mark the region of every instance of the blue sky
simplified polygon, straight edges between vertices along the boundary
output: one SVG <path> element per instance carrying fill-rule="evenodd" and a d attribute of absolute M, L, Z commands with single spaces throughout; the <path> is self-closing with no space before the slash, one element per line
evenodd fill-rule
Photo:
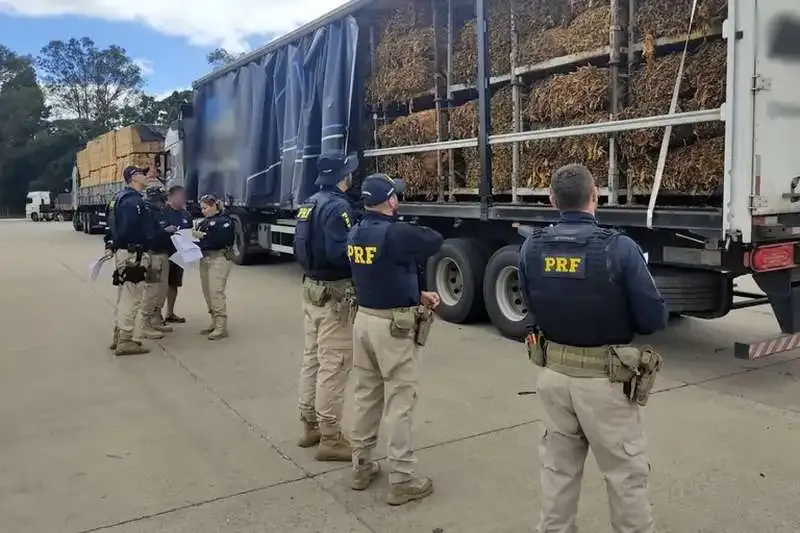
<path fill-rule="evenodd" d="M 137 22 L 114 22 L 70 16 L 39 18 L 27 18 L 0 14 L 0 42 L 16 52 L 35 55 L 51 40 L 66 40 L 70 38 L 88 36 L 101 48 L 114 44 L 124 47 L 129 56 L 143 63 L 147 94 L 161 94 L 177 89 L 190 87 L 192 81 L 211 71 L 205 56 L 214 46 L 193 46 L 183 37 L 164 35 Z M 255 38 L 247 40 L 251 48 L 259 46 L 264 43 Z"/>
<path fill-rule="evenodd" d="M 35 55 L 51 40 L 90 37 L 101 48 L 114 44 L 125 48 L 129 56 L 142 65 L 148 94 L 163 95 L 177 89 L 189 88 L 192 82 L 212 70 L 206 60 L 207 52 L 221 46 L 233 52 L 241 52 L 261 46 L 275 36 L 280 36 L 340 5 L 345 0 L 191 0 L 43 0 L 0 0 L 0 43 L 19 53 Z"/>

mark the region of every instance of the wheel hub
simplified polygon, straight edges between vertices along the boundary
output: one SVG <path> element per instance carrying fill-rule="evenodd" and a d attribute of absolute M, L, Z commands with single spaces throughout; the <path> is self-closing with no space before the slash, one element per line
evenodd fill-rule
<path fill-rule="evenodd" d="M 436 288 L 443 303 L 448 306 L 454 306 L 459 303 L 463 295 L 463 275 L 457 263 L 449 257 L 444 257 L 437 265 L 435 275 Z"/>
<path fill-rule="evenodd" d="M 522 297 L 519 285 L 518 272 L 517 268 L 513 266 L 507 266 L 502 269 L 497 278 L 495 285 L 495 296 L 500 310 L 507 319 L 511 321 L 518 322 L 522 321 L 527 313 Z"/>

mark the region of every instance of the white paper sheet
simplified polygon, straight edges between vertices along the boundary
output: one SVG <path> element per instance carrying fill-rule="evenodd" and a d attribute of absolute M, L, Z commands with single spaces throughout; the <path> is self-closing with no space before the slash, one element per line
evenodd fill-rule
<path fill-rule="evenodd" d="M 93 262 L 88 266 L 89 272 L 89 277 L 90 281 L 95 281 L 99 276 L 102 271 L 104 265 L 110 258 L 104 255 Z"/>
<path fill-rule="evenodd" d="M 198 246 L 191 240 L 191 237 L 187 238 L 182 233 L 171 235 L 171 240 L 176 249 L 176 253 L 169 259 L 183 268 L 197 261 L 202 258 L 202 252 Z"/>
<path fill-rule="evenodd" d="M 181 238 L 186 240 L 190 242 L 199 242 L 199 240 L 192 235 L 193 229 L 189 228 L 190 229 L 179 229 L 177 233 L 175 233 L 181 237 Z"/>

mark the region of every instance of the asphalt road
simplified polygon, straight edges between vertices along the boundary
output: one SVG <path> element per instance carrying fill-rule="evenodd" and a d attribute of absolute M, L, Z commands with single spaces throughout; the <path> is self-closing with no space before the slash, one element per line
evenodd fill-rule
<path fill-rule="evenodd" d="M 538 461 L 536 453 L 541 408 L 535 392 L 537 369 L 527 362 L 522 345 L 501 338 L 487 325 L 459 326 L 438 322 L 422 355 L 420 394 L 414 436 L 419 452 L 418 472 L 434 477 L 436 493 L 430 498 L 398 508 L 385 505 L 386 478 L 363 494 L 349 490 L 347 465 L 315 463 L 312 452 L 294 446 L 300 428 L 296 406 L 296 380 L 302 345 L 299 274 L 296 264 L 282 262 L 234 268 L 229 284 L 230 339 L 212 343 L 196 333 L 207 321 L 196 269 L 187 273 L 178 308 L 189 322 L 155 344 L 150 355 L 116 359 L 108 350 L 114 294 L 108 271 L 95 283 L 88 281 L 88 265 L 101 251 L 101 238 L 73 232 L 69 224 L 1 221 L 0 303 L 0 533 L 109 532 L 356 533 L 516 533 L 533 531 L 538 513 Z M 768 308 L 738 311 L 719 321 L 681 320 L 651 341 L 667 360 L 646 415 L 652 465 L 651 493 L 660 532 L 785 533 L 800 531 L 800 459 L 800 355 L 797 351 L 755 363 L 733 358 L 732 340 L 752 340 L 774 334 L 777 328 Z M 603 480 L 590 457 L 581 501 L 580 526 L 587 532 L 610 531 Z"/>

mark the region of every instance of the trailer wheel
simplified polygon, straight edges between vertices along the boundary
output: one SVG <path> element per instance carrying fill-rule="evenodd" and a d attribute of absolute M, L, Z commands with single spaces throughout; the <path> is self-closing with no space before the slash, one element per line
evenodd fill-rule
<path fill-rule="evenodd" d="M 91 234 L 91 214 L 89 213 L 84 213 L 83 215 L 83 219 L 82 228 L 84 233 L 87 234 Z"/>
<path fill-rule="evenodd" d="M 81 213 L 75 213 L 72 218 L 73 227 L 74 231 L 78 232 L 82 231 L 81 217 Z"/>
<path fill-rule="evenodd" d="M 234 224 L 235 239 L 232 249 L 233 254 L 232 261 L 238 265 L 247 265 L 251 259 L 251 255 L 248 252 L 248 241 L 244 227 L 244 225 L 240 217 L 236 215 L 230 217 Z"/>
<path fill-rule="evenodd" d="M 442 301 L 436 313 L 447 322 L 464 323 L 476 320 L 485 315 L 482 286 L 484 273 L 488 256 L 479 242 L 473 239 L 458 238 L 445 240 L 439 252 L 429 259 L 426 270 L 427 284 L 429 289 L 438 291 Z"/>
<path fill-rule="evenodd" d="M 517 340 L 524 338 L 526 333 L 525 320 L 527 313 L 522 297 L 518 277 L 519 245 L 508 245 L 497 250 L 490 259 L 486 267 L 483 284 L 483 294 L 486 306 L 486 310 L 492 323 L 504 336 Z"/>

